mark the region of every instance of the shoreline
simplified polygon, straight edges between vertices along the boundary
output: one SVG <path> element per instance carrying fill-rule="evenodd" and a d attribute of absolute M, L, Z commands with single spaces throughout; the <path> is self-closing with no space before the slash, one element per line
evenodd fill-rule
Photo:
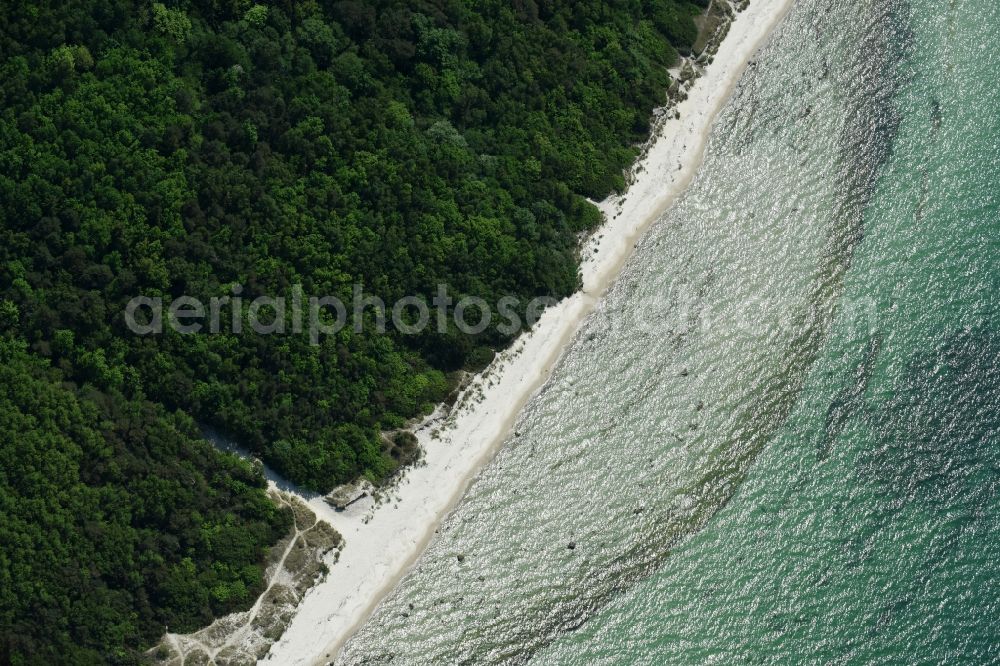
<path fill-rule="evenodd" d="M 606 222 L 584 243 L 581 252 L 582 290 L 545 311 L 533 329 L 523 335 L 465 388 L 456 409 L 441 423 L 437 411 L 414 430 L 425 455 L 395 485 L 381 492 L 385 497 L 377 505 L 369 498 L 341 512 L 334 511 L 320 496 L 306 500 L 310 508 L 344 537 L 346 546 L 324 580 L 312 588 L 301 601 L 287 629 L 262 662 L 277 664 L 324 664 L 335 659 L 343 646 L 415 563 L 436 532 L 439 523 L 459 501 L 479 471 L 505 442 L 524 406 L 543 385 L 565 349 L 623 267 L 640 237 L 687 188 L 700 166 L 715 117 L 729 99 L 748 62 L 792 6 L 795 0 L 755 0 L 734 19 L 711 64 L 689 89 L 688 98 L 672 106 L 681 116 L 656 125 L 655 135 L 632 170 L 627 192 L 598 203 Z"/>

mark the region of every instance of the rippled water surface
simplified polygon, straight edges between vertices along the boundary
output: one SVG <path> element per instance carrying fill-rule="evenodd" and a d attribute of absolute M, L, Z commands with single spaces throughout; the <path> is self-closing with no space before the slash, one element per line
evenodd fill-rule
<path fill-rule="evenodd" d="M 800 0 L 742 80 L 714 129 L 704 165 L 688 193 L 651 229 L 601 308 L 585 325 L 545 388 L 526 409 L 510 442 L 484 471 L 414 569 L 348 645 L 341 663 L 471 664 L 763 663 L 990 660 L 1000 652 L 1000 317 L 998 309 L 1000 230 L 1000 6 L 988 0 Z"/>

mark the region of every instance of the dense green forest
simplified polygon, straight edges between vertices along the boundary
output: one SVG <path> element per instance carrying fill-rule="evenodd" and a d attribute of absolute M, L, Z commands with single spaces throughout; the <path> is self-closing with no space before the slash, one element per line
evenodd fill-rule
<path fill-rule="evenodd" d="M 264 549 L 289 530 L 291 516 L 277 509 L 264 492 L 261 473 L 236 457 L 219 455 L 199 434 L 190 419 L 148 402 L 137 402 L 66 384 L 60 372 L 25 352 L 23 343 L 0 336 L 0 663 L 70 664 L 75 663 L 132 663 L 136 647 L 156 642 L 165 627 L 186 632 L 208 623 L 212 617 L 249 604 L 262 590 Z"/>
<path fill-rule="evenodd" d="M 260 475 L 210 451 L 191 424 L 208 424 L 234 437 L 291 480 L 322 491 L 362 473 L 378 481 L 397 465 L 378 433 L 401 425 L 448 395 L 454 370 L 482 365 L 506 339 L 493 327 L 474 337 L 452 330 L 412 336 L 346 328 L 313 346 L 306 335 L 259 335 L 225 329 L 218 334 L 136 336 L 126 328 L 122 312 L 133 296 L 223 296 L 239 284 L 245 303 L 259 295 L 283 296 L 300 283 L 306 293 L 350 299 L 355 283 L 388 302 L 412 294 L 430 297 L 445 283 L 456 297 L 566 296 L 578 286 L 578 237 L 599 223 L 598 209 L 586 202 L 618 189 L 670 81 L 665 68 L 697 38 L 694 18 L 708 0 L 396 0 L 258 3 L 242 0 L 107 0 L 48 2 L 13 0 L 0 4 L 0 325 L 3 358 L 0 419 L 4 424 L 0 530 L 0 660 L 17 660 L 43 644 L 49 652 L 108 658 L 114 645 L 128 655 L 165 625 L 191 627 L 248 600 L 259 581 L 259 562 L 286 522 L 265 503 Z M 229 535 L 225 552 L 217 552 L 213 529 Z"/>
<path fill-rule="evenodd" d="M 601 198 L 617 186 L 669 82 L 664 66 L 695 37 L 694 7 L 663 0 L 560 2 L 465 1 L 288 3 L 190 2 L 169 6 L 122 0 L 59 3 L 9 2 L 0 9 L 3 61 L 0 71 L 1 297 L 17 306 L 18 333 L 75 381 L 158 401 L 229 432 L 289 478 L 323 491 L 364 471 L 379 478 L 392 469 L 377 432 L 396 426 L 446 396 L 446 373 L 483 356 L 481 347 L 503 343 L 492 330 L 473 340 L 458 333 L 402 337 L 346 329 L 311 348 L 305 336 L 207 335 L 137 337 L 125 329 L 121 312 L 135 294 L 209 297 L 241 284 L 244 297 L 285 294 L 296 283 L 309 294 L 349 296 L 354 282 L 390 302 L 406 294 L 433 294 L 436 283 L 495 303 L 502 294 L 566 296 L 577 287 L 577 237 L 600 219 L 582 195 Z"/>

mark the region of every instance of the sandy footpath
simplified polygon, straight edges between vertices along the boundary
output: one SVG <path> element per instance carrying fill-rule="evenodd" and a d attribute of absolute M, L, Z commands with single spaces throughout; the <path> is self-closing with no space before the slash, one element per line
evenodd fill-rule
<path fill-rule="evenodd" d="M 564 348 L 620 270 L 642 233 L 665 211 L 698 170 L 714 118 L 727 99 L 748 62 L 795 0 L 751 0 L 750 6 L 736 17 L 712 62 L 688 93 L 688 98 L 675 106 L 681 117 L 660 124 L 656 138 L 640 162 L 627 194 L 599 203 L 607 222 L 583 247 L 583 290 L 544 312 L 540 320 L 465 390 L 455 411 L 444 421 L 431 419 L 416 432 L 425 453 L 424 462 L 410 470 L 376 507 L 371 501 L 360 502 L 339 513 L 334 511 L 320 497 L 307 500 L 312 509 L 344 536 L 347 544 L 324 581 L 307 593 L 287 630 L 263 662 L 283 666 L 329 662 L 420 555 L 443 517 L 461 497 L 475 475 L 503 443 L 521 409 L 545 381 Z"/>

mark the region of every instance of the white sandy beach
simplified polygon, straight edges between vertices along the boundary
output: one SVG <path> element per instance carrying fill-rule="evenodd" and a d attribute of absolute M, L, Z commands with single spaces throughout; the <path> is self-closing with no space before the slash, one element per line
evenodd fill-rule
<path fill-rule="evenodd" d="M 533 330 L 523 336 L 466 389 L 459 407 L 448 419 L 446 428 L 432 422 L 416 431 L 425 453 L 424 463 L 412 468 L 379 506 L 363 501 L 338 514 L 319 497 L 307 501 L 314 511 L 343 535 L 347 545 L 323 582 L 307 592 L 286 632 L 271 650 L 264 662 L 283 666 L 323 663 L 333 660 L 340 648 L 421 554 L 443 517 L 460 499 L 472 479 L 505 440 L 523 406 L 544 383 L 562 351 L 618 273 L 640 237 L 686 187 L 699 167 L 714 118 L 728 98 L 748 62 L 795 0 L 752 0 L 749 7 L 740 13 L 707 70 L 689 91 L 687 99 L 676 106 L 681 118 L 665 121 L 636 171 L 636 177 L 625 196 L 611 198 L 598 204 L 607 220 L 582 251 L 583 290 L 546 311 Z"/>

